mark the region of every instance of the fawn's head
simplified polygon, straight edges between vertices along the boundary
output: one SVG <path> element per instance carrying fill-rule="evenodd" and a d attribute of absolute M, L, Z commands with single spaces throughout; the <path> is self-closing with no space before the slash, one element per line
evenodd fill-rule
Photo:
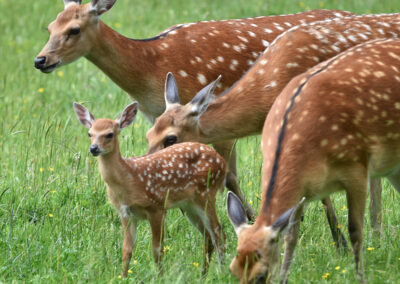
<path fill-rule="evenodd" d="M 221 77 L 221 76 L 198 92 L 194 98 L 190 102 L 185 105 L 181 105 L 178 93 L 178 88 L 176 82 L 172 73 L 168 73 L 165 84 L 165 96 L 166 110 L 161 116 L 157 118 L 154 126 L 148 131 L 146 136 L 149 146 L 147 154 L 150 154 L 177 143 L 192 141 L 199 141 L 199 132 L 198 121 L 202 114 L 206 111 L 209 104 L 214 98 L 214 91 Z"/>
<path fill-rule="evenodd" d="M 232 261 L 230 267 L 231 272 L 240 280 L 240 283 L 260 283 L 271 282 L 277 270 L 280 260 L 281 240 L 301 218 L 304 205 L 304 199 L 296 206 L 283 213 L 272 226 L 266 226 L 257 222 L 253 225 L 246 224 L 246 215 L 245 210 L 239 198 L 231 192 L 228 192 L 227 204 L 228 216 L 236 232 L 238 238 L 237 255 Z"/>
<path fill-rule="evenodd" d="M 117 137 L 121 130 L 131 124 L 136 116 L 138 107 L 136 102 L 135 102 L 125 108 L 117 120 L 105 119 L 95 119 L 93 115 L 83 106 L 77 103 L 72 104 L 78 119 L 85 127 L 89 128 L 88 134 L 91 140 L 90 153 L 94 156 L 105 155 L 114 151 L 118 138 Z"/>
<path fill-rule="evenodd" d="M 94 42 L 94 38 L 99 28 L 98 24 L 100 15 L 109 10 L 117 0 L 93 0 L 89 3 L 81 5 L 81 0 L 64 0 L 65 8 L 48 27 L 50 37 L 47 43 L 34 60 L 34 64 L 36 68 L 45 73 L 50 73 L 59 66 L 68 64 L 87 54 L 90 50 Z"/>

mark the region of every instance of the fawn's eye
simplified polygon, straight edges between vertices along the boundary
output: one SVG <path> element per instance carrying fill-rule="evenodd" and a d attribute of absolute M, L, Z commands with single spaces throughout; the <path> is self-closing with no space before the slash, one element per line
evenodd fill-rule
<path fill-rule="evenodd" d="M 107 139 L 110 139 L 114 137 L 114 133 L 110 133 L 105 136 Z"/>
<path fill-rule="evenodd" d="M 76 28 L 71 28 L 68 33 L 69 36 L 74 35 L 78 35 L 80 32 L 80 28 L 78 27 Z"/>
<path fill-rule="evenodd" d="M 177 142 L 177 136 L 173 135 L 169 135 L 169 137 L 168 135 L 164 141 L 164 148 L 165 148 L 174 144 Z"/>
<path fill-rule="evenodd" d="M 91 137 L 91 135 L 88 131 L 88 136 Z"/>

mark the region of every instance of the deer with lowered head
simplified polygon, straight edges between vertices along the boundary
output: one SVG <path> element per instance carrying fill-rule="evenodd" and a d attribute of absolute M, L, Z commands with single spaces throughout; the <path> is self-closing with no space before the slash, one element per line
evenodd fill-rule
<path fill-rule="evenodd" d="M 117 0 L 93 0 L 83 5 L 81 0 L 64 0 L 65 8 L 48 27 L 50 37 L 47 43 L 34 60 L 35 67 L 45 73 L 49 73 L 82 57 L 87 58 L 139 103 L 141 112 L 152 122 L 162 113 L 165 107 L 163 96 L 164 77 L 170 71 L 176 74 L 180 87 L 181 100 L 184 104 L 190 100 L 195 92 L 222 73 L 223 78 L 216 88 L 217 93 L 229 87 L 242 76 L 262 52 L 279 34 L 296 25 L 323 19 L 352 15 L 352 13 L 338 10 L 317 10 L 288 15 L 269 16 L 241 19 L 201 22 L 175 25 L 154 37 L 146 39 L 130 39 L 120 34 L 99 19 L 114 6 Z M 213 146 L 228 162 L 227 187 L 234 192 L 244 201 L 244 196 L 240 191 L 236 176 L 236 163 L 235 152 L 232 148 L 235 141 L 225 141 Z M 248 218 L 254 218 L 256 212 L 245 202 Z"/>
<path fill-rule="evenodd" d="M 178 88 L 172 78 L 167 77 L 167 84 L 171 84 L 170 93 L 166 93 L 167 106 L 165 112 L 156 120 L 155 125 L 147 132 L 147 138 L 149 145 L 148 153 L 152 153 L 167 146 L 163 141 L 195 141 L 203 143 L 216 143 L 261 133 L 265 119 L 275 99 L 291 79 L 318 64 L 356 45 L 373 39 L 384 38 L 396 38 L 400 36 L 400 14 L 382 14 L 380 15 L 366 15 L 319 21 L 294 27 L 277 37 L 275 41 L 268 47 L 246 74 L 229 89 L 217 96 L 214 95 L 214 90 L 218 84 L 218 80 L 211 83 L 200 92 L 187 104 L 182 103 L 178 94 Z M 380 217 L 381 213 L 380 206 L 376 209 L 375 205 L 380 205 L 380 198 L 373 198 L 381 192 L 379 179 L 373 179 L 371 186 L 371 214 L 372 226 L 379 232 L 381 227 Z M 344 241 L 337 229 L 332 206 L 328 198 L 323 201 L 327 206 L 328 217 L 333 234 L 339 234 L 334 237 L 337 245 Z"/>
<path fill-rule="evenodd" d="M 227 204 L 229 217 L 238 236 L 237 256 L 233 260 L 230 267 L 233 274 L 239 278 L 241 283 L 261 280 L 272 279 L 279 263 L 280 244 L 279 239 L 285 236 L 285 251 L 280 273 L 281 283 L 287 283 L 289 270 L 298 236 L 301 216 L 305 204 L 341 190 L 346 193 L 348 209 L 348 229 L 354 253 L 356 270 L 360 277 L 361 282 L 365 282 L 362 251 L 364 216 L 367 193 L 368 176 L 387 177 L 396 190 L 400 191 L 400 39 L 379 39 L 358 45 L 317 66 L 295 78 L 286 86 L 274 103 L 266 119 L 262 135 L 263 165 L 261 210 L 253 226 L 247 225 L 241 202 L 230 192 Z"/>
<path fill-rule="evenodd" d="M 205 236 L 203 273 L 207 272 L 209 261 L 215 246 L 219 257 L 223 258 L 224 248 L 223 244 L 224 235 L 216 213 L 215 202 L 217 190 L 223 188 L 226 170 L 225 162 L 219 154 L 208 146 L 197 143 L 185 143 L 177 144 L 154 154 L 140 157 L 124 158 L 120 154 L 118 138 L 119 133 L 133 122 L 137 112 L 137 102 L 127 106 L 117 120 L 105 119 L 96 119 L 84 106 L 74 102 L 74 110 L 80 122 L 89 129 L 88 133 L 91 141 L 90 152 L 93 156 L 98 156 L 99 169 L 102 178 L 106 184 L 108 197 L 110 201 L 120 213 L 124 237 L 122 249 L 122 273 L 125 278 L 128 272 L 133 246 L 135 242 L 137 221 L 141 219 L 149 220 L 153 238 L 152 242 L 154 257 L 161 273 L 161 259 L 163 254 L 164 222 L 167 210 L 174 207 L 180 208 L 195 227 Z"/>

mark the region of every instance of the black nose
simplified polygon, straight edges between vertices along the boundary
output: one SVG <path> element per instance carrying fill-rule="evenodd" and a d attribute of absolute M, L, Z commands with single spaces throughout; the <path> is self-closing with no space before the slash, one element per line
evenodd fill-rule
<path fill-rule="evenodd" d="M 43 69 L 45 65 L 46 61 L 46 57 L 37 57 L 36 59 L 35 57 L 34 64 L 35 68 L 39 69 Z"/>
<path fill-rule="evenodd" d="M 91 145 L 90 149 L 90 153 L 95 156 L 99 155 L 100 154 L 100 150 L 97 144 L 92 144 L 94 145 Z"/>

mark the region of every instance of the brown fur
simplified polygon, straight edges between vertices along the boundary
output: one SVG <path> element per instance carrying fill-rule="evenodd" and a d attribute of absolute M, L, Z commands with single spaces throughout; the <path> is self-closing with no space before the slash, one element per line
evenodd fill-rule
<path fill-rule="evenodd" d="M 264 155 L 262 209 L 253 227 L 269 228 L 282 213 L 296 205 L 304 195 L 308 200 L 319 199 L 341 189 L 346 191 L 349 209 L 349 231 L 355 254 L 356 268 L 364 281 L 362 254 L 362 237 L 368 173 L 379 176 L 386 175 L 399 191 L 399 177 L 397 169 L 400 163 L 400 142 L 399 127 L 400 115 L 397 109 L 400 98 L 400 39 L 372 41 L 355 47 L 293 79 L 281 93 L 268 114 L 263 131 L 262 147 Z M 285 132 L 270 203 L 266 204 L 266 195 L 272 175 L 272 166 L 276 157 L 278 136 L 284 126 Z M 248 227 L 239 232 L 239 245 L 245 248 L 245 254 L 251 254 L 254 249 L 252 243 L 261 241 L 253 237 L 249 238 L 246 231 L 255 229 Z M 286 125 L 282 125 L 283 117 L 294 94 L 299 91 L 299 86 L 305 83 L 291 110 Z M 239 265 L 241 259 L 235 258 L 232 265 L 236 269 L 235 274 L 239 276 L 244 267 Z M 289 269 L 288 265 L 285 271 L 281 271 L 281 281 L 285 281 Z M 267 243 L 261 250 L 263 254 L 272 248 Z M 297 233 L 292 237 L 297 240 Z M 293 250 L 296 242 L 294 239 Z"/>

